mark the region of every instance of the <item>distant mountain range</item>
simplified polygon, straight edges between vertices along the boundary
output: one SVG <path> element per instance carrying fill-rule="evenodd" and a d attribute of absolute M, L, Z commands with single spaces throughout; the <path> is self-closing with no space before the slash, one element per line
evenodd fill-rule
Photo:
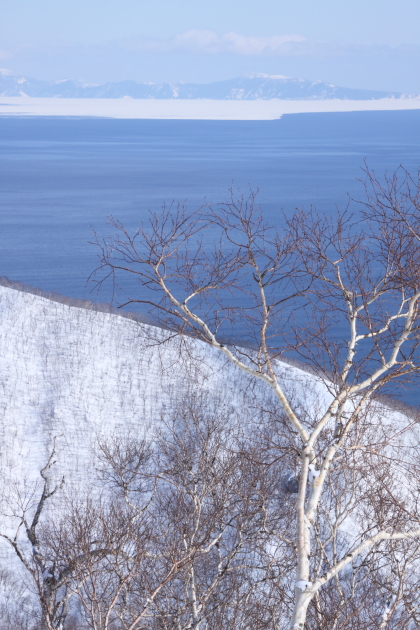
<path fill-rule="evenodd" d="M 142 83 L 128 80 L 101 84 L 88 84 L 78 80 L 70 79 L 55 81 L 41 81 L 25 77 L 7 70 L 0 70 L 0 96 L 9 96 L 69 98 L 96 98 L 173 99 L 257 100 L 279 99 L 292 100 L 326 100 L 331 99 L 354 100 L 373 100 L 385 98 L 405 99 L 410 98 L 420 98 L 420 95 L 339 87 L 320 81 L 312 81 L 281 76 L 259 75 L 250 75 L 228 80 L 204 84 L 184 83 Z"/>

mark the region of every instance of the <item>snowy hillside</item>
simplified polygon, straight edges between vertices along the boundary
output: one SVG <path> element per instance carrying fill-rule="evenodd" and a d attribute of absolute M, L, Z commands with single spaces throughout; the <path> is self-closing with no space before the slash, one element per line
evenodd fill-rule
<path fill-rule="evenodd" d="M 148 347 L 144 326 L 117 315 L 68 306 L 28 293 L 0 286 L 0 363 L 1 465 L 3 470 L 13 468 L 14 472 L 36 479 L 40 467 L 45 461 L 53 436 L 62 436 L 58 442 L 58 468 L 65 473 L 70 484 L 82 481 L 91 462 L 91 449 L 98 435 L 137 433 L 146 425 L 158 420 L 162 411 L 183 395 L 191 382 L 196 382 L 201 390 L 208 391 L 229 404 L 242 403 L 247 394 L 247 378 L 230 365 L 225 365 L 220 356 L 202 344 L 192 343 L 194 354 L 201 360 L 199 373 L 190 363 L 187 370 L 179 353 L 178 343 L 174 341 L 159 347 Z M 292 381 L 310 378 L 295 368 L 285 366 Z"/>
<path fill-rule="evenodd" d="M 215 351 L 199 341 L 170 339 L 165 331 L 117 314 L 69 304 L 24 291 L 17 287 L 0 286 L 0 425 L 1 439 L 0 462 L 1 487 L 0 500 L 0 533 L 14 536 L 17 525 L 7 497 L 25 505 L 50 454 L 54 436 L 58 438 L 54 476 L 56 480 L 65 475 L 67 488 L 92 496 L 98 489 L 95 473 L 95 448 L 98 438 L 141 436 L 144 428 L 156 426 L 164 413 L 188 399 L 189 391 L 204 395 L 205 404 L 223 414 L 223 421 L 235 417 L 244 426 L 255 418 L 258 409 L 269 409 L 275 401 L 270 388 L 264 383 L 250 379 Z M 417 425 L 404 415 L 378 404 L 372 407 L 370 419 L 375 425 L 374 443 L 384 441 L 392 481 L 401 497 L 411 498 L 416 482 L 415 465 L 419 438 Z M 316 376 L 284 363 L 277 363 L 276 367 L 283 388 L 296 411 L 310 416 L 331 400 L 324 385 Z M 25 598 L 28 596 L 27 577 L 12 550 L 3 539 L 0 550 L 0 604 L 2 619 L 9 605 L 26 619 L 31 618 L 32 599 L 16 601 L 16 584 Z M 347 511 L 339 523 L 338 538 L 355 545 L 361 530 L 357 502 L 353 505 L 350 491 Z M 297 489 L 282 485 L 282 510 L 294 505 Z M 57 495 L 48 506 L 47 512 L 54 515 L 61 500 Z M 284 479 L 297 481 L 282 462 L 281 473 L 287 473 Z M 41 572 L 46 585 L 52 573 Z M 268 547 L 276 558 L 277 548 L 274 544 Z M 320 472 L 310 469 L 314 479 Z M 407 444 L 414 445 L 414 449 L 406 449 Z M 24 541 L 20 548 L 28 548 Z"/>
<path fill-rule="evenodd" d="M 215 350 L 197 341 L 189 341 L 189 354 L 182 353 L 176 339 L 159 346 L 151 345 L 146 334 L 149 327 L 118 315 L 68 305 L 16 289 L 0 286 L 0 393 L 1 469 L 34 479 L 45 461 L 54 436 L 61 436 L 58 443 L 58 468 L 65 473 L 70 484 L 84 482 L 92 463 L 91 451 L 98 437 L 113 434 L 138 434 L 144 426 L 157 422 L 163 412 L 182 398 L 191 387 L 207 392 L 222 403 L 241 410 L 254 405 L 256 395 L 259 400 L 272 399 L 271 389 L 262 382 L 251 388 L 248 376 L 224 360 Z M 312 396 L 326 396 L 324 386 L 312 375 L 284 363 L 277 364 L 286 391 L 305 392 L 305 403 L 309 405 Z M 163 338 L 166 332 L 154 329 Z M 199 361 L 191 362 L 191 355 Z"/>
<path fill-rule="evenodd" d="M 56 81 L 41 81 L 25 77 L 7 70 L 0 70 L 0 96 L 9 97 L 20 96 L 44 98 L 54 97 L 61 98 L 96 98 L 173 99 L 255 100 L 281 99 L 286 100 L 327 100 L 331 99 L 354 100 L 374 100 L 386 98 L 400 99 L 413 98 L 419 96 L 392 92 L 337 87 L 322 81 L 312 81 L 299 78 L 291 78 L 278 75 L 253 75 L 205 84 L 181 83 L 142 83 L 128 80 L 95 85 L 72 79 Z"/>

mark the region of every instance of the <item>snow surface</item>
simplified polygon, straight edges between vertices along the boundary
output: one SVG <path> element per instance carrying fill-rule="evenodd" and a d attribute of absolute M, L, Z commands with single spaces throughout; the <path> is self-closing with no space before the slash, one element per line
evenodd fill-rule
<path fill-rule="evenodd" d="M 1 442 L 0 467 L 3 471 L 13 466 L 14 475 L 36 479 L 40 469 L 45 462 L 54 436 L 63 436 L 58 439 L 57 471 L 66 474 L 69 483 L 84 484 L 92 461 L 91 452 L 97 438 L 117 434 L 139 434 L 145 426 L 158 421 L 162 413 L 186 392 L 191 382 L 197 382 L 201 391 L 207 391 L 226 403 L 243 406 L 244 397 L 253 395 L 248 387 L 249 377 L 230 364 L 216 351 L 197 341 L 190 341 L 189 350 L 200 363 L 198 372 L 191 361 L 185 362 L 180 355 L 178 340 L 169 341 L 161 346 L 150 346 L 146 333 L 148 327 L 117 315 L 65 305 L 30 293 L 0 286 L 0 426 Z M 284 375 L 292 384 L 313 378 L 294 367 L 283 365 Z M 270 387 L 259 383 L 266 395 L 271 396 Z M 155 328 L 162 339 L 168 334 Z"/>
<path fill-rule="evenodd" d="M 17 116 L 87 116 L 127 119 L 185 119 L 208 120 L 275 120 L 286 114 L 326 112 L 403 110 L 420 109 L 420 100 L 412 98 L 401 99 L 391 98 L 372 100 L 348 100 L 340 99 L 318 100 L 283 100 L 277 99 L 263 100 L 169 99 L 143 99 L 121 98 L 116 99 L 88 98 L 38 98 L 22 96 L 18 97 L 0 97 L 0 115 Z"/>
<path fill-rule="evenodd" d="M 0 456 L 1 492 L 5 495 L 12 479 L 21 484 L 39 481 L 39 471 L 46 462 L 54 436 L 58 436 L 55 472 L 57 478 L 65 474 L 67 486 L 87 490 L 94 475 L 94 449 L 97 439 L 117 435 L 133 436 L 141 434 L 146 426 L 159 422 L 162 414 L 183 398 L 192 386 L 212 397 L 225 412 L 239 410 L 250 415 L 244 421 L 251 419 L 256 398 L 265 405 L 274 400 L 271 390 L 265 383 L 255 381 L 226 361 L 221 354 L 198 341 L 188 340 L 188 355 L 181 355 L 179 340 L 168 340 L 162 345 L 151 346 L 147 333 L 151 330 L 162 340 L 169 336 L 164 331 L 112 314 L 71 306 L 16 289 L 0 286 Z M 284 363 L 278 363 L 278 372 L 286 392 L 300 394 L 308 407 L 327 403 L 329 395 L 316 376 Z M 395 449 L 411 438 L 399 433 L 399 429 L 410 424 L 406 416 L 381 406 L 381 415 L 392 428 Z M 0 545 L 0 556 L 10 555 L 4 544 Z M 348 533 L 354 536 L 356 532 L 349 522 Z M 0 527 L 5 527 L 5 520 L 0 516 Z M 318 472 L 311 470 L 312 477 Z"/>

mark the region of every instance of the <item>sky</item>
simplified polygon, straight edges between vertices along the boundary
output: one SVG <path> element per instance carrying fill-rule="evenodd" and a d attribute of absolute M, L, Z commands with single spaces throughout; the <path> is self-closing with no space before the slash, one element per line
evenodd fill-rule
<path fill-rule="evenodd" d="M 206 83 L 250 73 L 276 74 L 318 80 L 349 87 L 420 93 L 420 0 L 240 0 L 70 0 L 0 0 L 0 67 L 38 79 L 55 80 L 71 77 L 94 83 L 129 79 L 148 82 L 177 81 Z"/>

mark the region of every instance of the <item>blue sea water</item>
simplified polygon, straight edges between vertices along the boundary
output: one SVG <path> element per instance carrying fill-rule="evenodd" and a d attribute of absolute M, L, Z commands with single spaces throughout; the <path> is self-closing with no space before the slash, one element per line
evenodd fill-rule
<path fill-rule="evenodd" d="M 111 214 L 133 229 L 146 218 L 148 209 L 157 210 L 164 203 L 184 201 L 192 208 L 206 201 L 216 202 L 226 200 L 231 185 L 244 191 L 259 188 L 259 199 L 269 220 L 275 224 L 282 221 L 282 211 L 292 213 L 295 208 L 315 206 L 321 212 L 332 213 L 347 206 L 348 197 L 363 198 L 362 171 L 364 160 L 379 175 L 392 172 L 401 164 L 413 172 L 420 166 L 420 111 L 397 111 L 286 115 L 275 121 L 237 121 L 125 120 L 85 118 L 0 117 L 0 275 L 51 291 L 75 297 L 108 300 L 111 294 L 105 291 L 98 299 L 85 282 L 96 265 L 96 252 L 90 243 L 93 225 L 99 234 L 107 235 L 106 217 Z"/>
<path fill-rule="evenodd" d="M 319 211 L 334 212 L 337 206 L 344 209 L 349 196 L 363 197 L 363 188 L 359 180 L 364 159 L 379 174 L 393 171 L 401 164 L 410 169 L 417 169 L 420 164 L 420 111 L 285 115 L 278 121 L 175 121 L 51 118 L 0 118 L 0 275 L 75 297 L 89 297 L 86 281 L 96 262 L 94 248 L 87 243 L 92 237 L 92 225 L 102 234 L 107 234 L 106 217 L 111 214 L 133 228 L 146 217 L 148 209 L 158 210 L 163 202 L 184 201 L 191 207 L 199 205 L 205 199 L 215 202 L 226 200 L 231 185 L 246 192 L 249 186 L 260 189 L 259 199 L 269 220 L 275 223 L 281 221 L 282 210 L 291 213 L 297 207 L 316 206 Z"/>

